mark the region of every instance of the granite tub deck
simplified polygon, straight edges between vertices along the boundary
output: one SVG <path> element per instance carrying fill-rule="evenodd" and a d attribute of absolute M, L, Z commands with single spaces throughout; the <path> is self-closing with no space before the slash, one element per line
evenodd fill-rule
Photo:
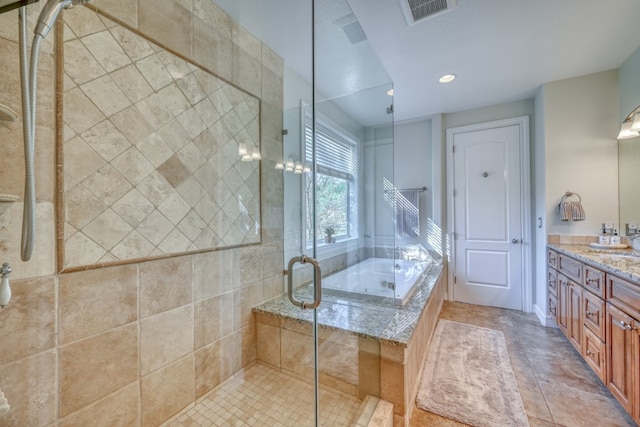
<path fill-rule="evenodd" d="M 323 294 L 323 302 L 317 310 L 319 330 L 319 373 L 321 385 L 355 396 L 362 400 L 368 395 L 378 396 L 394 405 L 394 426 L 407 426 L 413 407 L 425 355 L 443 302 L 446 285 L 446 275 L 443 266 L 436 266 L 427 273 L 409 301 L 401 307 L 385 302 L 366 301 Z M 308 380 L 313 378 L 313 350 L 312 329 L 313 311 L 295 308 L 284 295 L 253 308 L 256 320 L 257 350 L 257 360 L 283 371 Z"/>

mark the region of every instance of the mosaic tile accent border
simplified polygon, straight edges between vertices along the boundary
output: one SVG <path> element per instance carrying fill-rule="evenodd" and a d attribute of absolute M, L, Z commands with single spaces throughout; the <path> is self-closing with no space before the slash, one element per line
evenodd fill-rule
<path fill-rule="evenodd" d="M 69 268 L 260 242 L 260 161 L 242 162 L 238 154 L 239 143 L 260 149 L 260 100 L 96 13 L 90 13 L 85 20 L 66 24 L 64 34 L 64 269 Z"/>

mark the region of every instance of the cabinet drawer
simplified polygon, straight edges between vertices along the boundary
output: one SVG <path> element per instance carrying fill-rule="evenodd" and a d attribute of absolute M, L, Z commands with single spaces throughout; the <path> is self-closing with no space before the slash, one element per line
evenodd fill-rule
<path fill-rule="evenodd" d="M 603 272 L 599 270 L 589 266 L 583 264 L 583 274 L 584 280 L 583 284 L 586 289 L 603 298 L 605 297 L 605 276 Z"/>
<path fill-rule="evenodd" d="M 589 292 L 583 292 L 583 299 L 584 326 L 587 328 L 601 340 L 605 342 L 605 304 L 603 300 L 594 295 Z"/>
<path fill-rule="evenodd" d="M 605 383 L 606 367 L 605 365 L 606 361 L 606 346 L 591 330 L 585 327 L 583 333 L 583 340 L 582 355 L 587 363 L 601 380 Z"/>
<path fill-rule="evenodd" d="M 548 294 L 548 307 L 549 313 L 553 318 L 553 319 L 557 321 L 557 314 L 558 316 L 557 310 L 558 300 L 556 296 L 552 294 Z"/>
<path fill-rule="evenodd" d="M 621 309 L 635 317 L 640 318 L 640 286 L 634 284 L 625 280 L 609 274 L 606 274 L 606 300 Z"/>
<path fill-rule="evenodd" d="M 572 279 L 579 283 L 583 283 L 582 276 L 582 264 L 578 261 L 564 255 L 560 254 L 558 256 L 558 270 L 564 274 L 571 279 Z"/>
<path fill-rule="evenodd" d="M 548 265 L 554 268 L 557 268 L 558 262 L 558 253 L 554 251 L 550 250 L 549 249 L 547 255 Z"/>
<path fill-rule="evenodd" d="M 548 279 L 548 285 L 549 293 L 555 295 L 557 298 L 557 274 L 556 270 L 549 268 L 547 273 Z"/>

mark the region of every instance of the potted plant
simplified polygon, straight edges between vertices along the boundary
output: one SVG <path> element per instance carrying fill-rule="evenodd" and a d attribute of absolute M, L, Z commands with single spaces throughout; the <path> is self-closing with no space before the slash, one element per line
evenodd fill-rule
<path fill-rule="evenodd" d="M 332 236 L 335 232 L 335 230 L 333 226 L 329 226 L 324 229 L 325 236 L 325 242 L 327 243 L 331 243 L 334 241 Z"/>

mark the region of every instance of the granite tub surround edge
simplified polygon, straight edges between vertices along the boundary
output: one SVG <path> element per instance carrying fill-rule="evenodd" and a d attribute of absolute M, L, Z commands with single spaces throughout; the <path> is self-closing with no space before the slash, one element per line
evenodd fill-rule
<path fill-rule="evenodd" d="M 443 264 L 433 268 L 427 273 L 407 304 L 401 307 L 370 301 L 364 301 L 354 300 L 355 304 L 351 305 L 345 305 L 343 297 L 337 297 L 329 295 L 323 295 L 323 301 L 318 309 L 318 318 L 319 326 L 327 329 L 348 331 L 362 338 L 376 340 L 382 343 L 405 347 L 409 344 L 424 308 L 444 269 Z M 313 312 L 309 310 L 301 310 L 291 304 L 285 295 L 270 300 L 253 308 L 253 312 L 285 319 L 289 319 L 302 323 L 313 323 Z"/>
<path fill-rule="evenodd" d="M 604 271 L 640 284 L 640 255 L 636 258 L 620 258 L 614 256 L 617 255 L 634 256 L 632 249 L 622 250 L 609 250 L 595 249 L 587 245 L 553 244 L 548 244 L 547 247 L 561 253 L 575 258 L 581 261 Z"/>

